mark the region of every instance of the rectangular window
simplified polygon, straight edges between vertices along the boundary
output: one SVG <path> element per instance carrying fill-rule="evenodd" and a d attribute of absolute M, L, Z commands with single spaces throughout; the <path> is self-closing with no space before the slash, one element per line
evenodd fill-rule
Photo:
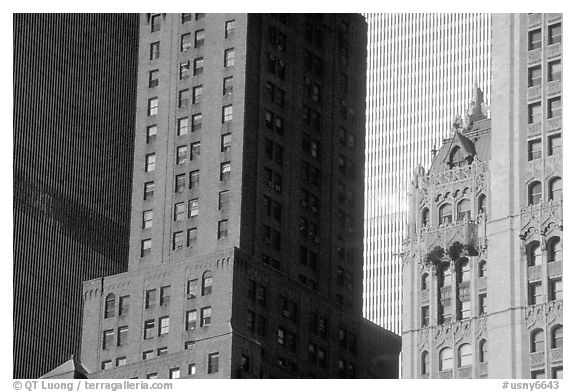
<path fill-rule="evenodd" d="M 552 279 L 554 280 L 549 280 L 549 289 L 550 293 L 549 296 L 550 300 L 554 301 L 563 299 L 563 284 L 561 279 Z"/>
<path fill-rule="evenodd" d="M 230 151 L 232 142 L 232 134 L 230 133 L 228 133 L 221 136 L 221 152 L 223 152 L 225 153 Z"/>
<path fill-rule="evenodd" d="M 191 41 L 191 34 L 189 33 L 184 33 L 186 34 L 182 34 L 180 40 L 180 51 L 183 52 L 184 52 L 190 49 L 192 44 Z"/>
<path fill-rule="evenodd" d="M 195 170 L 190 172 L 190 182 L 189 186 L 192 191 L 194 191 L 198 189 L 200 176 L 199 174 L 199 170 Z"/>
<path fill-rule="evenodd" d="M 153 215 L 153 210 L 147 210 L 143 212 L 142 224 L 142 228 L 144 229 L 148 229 L 152 227 Z"/>
<path fill-rule="evenodd" d="M 226 49 L 224 55 L 224 67 L 234 66 L 234 57 L 235 55 L 234 48 L 228 48 L 230 49 Z"/>
<path fill-rule="evenodd" d="M 558 135 L 549 136 L 548 141 L 548 155 L 554 155 L 561 154 L 562 150 L 562 138 L 561 134 L 556 134 Z"/>
<path fill-rule="evenodd" d="M 124 316 L 128 314 L 129 310 L 129 297 L 128 295 L 126 296 L 121 296 L 119 299 L 119 316 Z"/>
<path fill-rule="evenodd" d="M 189 78 L 190 74 L 190 60 L 186 60 L 186 61 L 181 62 L 179 66 L 179 79 L 181 80 L 185 80 Z"/>
<path fill-rule="evenodd" d="M 558 61 L 553 61 L 548 63 L 548 81 L 557 81 L 561 80 L 562 74 L 562 69 L 560 60 L 556 60 Z"/>
<path fill-rule="evenodd" d="M 181 16 L 181 23 L 183 24 L 192 21 L 192 14 L 190 13 L 182 13 Z"/>
<path fill-rule="evenodd" d="M 195 363 L 191 363 L 193 364 L 189 364 L 188 369 L 188 374 L 192 376 L 196 374 L 196 367 Z"/>
<path fill-rule="evenodd" d="M 188 155 L 188 147 L 189 146 L 185 145 L 183 146 L 179 146 L 177 147 L 176 160 L 176 164 L 178 165 L 186 163 Z"/>
<path fill-rule="evenodd" d="M 528 107 L 528 124 L 533 124 L 540 123 L 542 120 L 542 107 L 540 102 L 535 103 L 531 104 Z"/>
<path fill-rule="evenodd" d="M 170 294 L 171 290 L 170 286 L 162 286 L 160 290 L 160 306 L 169 306 L 170 304 Z"/>
<path fill-rule="evenodd" d="M 201 129 L 202 123 L 202 114 L 200 113 L 196 114 L 195 113 L 192 117 L 192 131 L 197 131 Z"/>
<path fill-rule="evenodd" d="M 227 238 L 228 236 L 228 220 L 223 220 L 218 222 L 218 229 L 217 238 L 220 239 Z"/>
<path fill-rule="evenodd" d="M 232 121 L 233 115 L 233 106 L 231 105 L 227 105 L 229 106 L 224 106 L 222 109 L 222 123 L 226 123 Z"/>
<path fill-rule="evenodd" d="M 183 248 L 184 244 L 184 235 L 182 231 L 178 231 L 173 233 L 173 245 L 172 250 L 178 250 Z"/>
<path fill-rule="evenodd" d="M 170 369 L 169 370 L 169 379 L 179 379 L 180 377 L 180 369 L 178 368 L 172 368 Z"/>
<path fill-rule="evenodd" d="M 540 29 L 535 30 L 529 31 L 528 36 L 528 50 L 532 50 L 539 49 L 542 47 L 542 33 Z"/>
<path fill-rule="evenodd" d="M 203 29 L 202 30 L 198 30 L 195 32 L 195 36 L 194 47 L 197 48 L 204 46 L 205 33 Z"/>
<path fill-rule="evenodd" d="M 231 76 L 223 79 L 223 95 L 228 95 L 233 93 L 233 77 Z"/>
<path fill-rule="evenodd" d="M 188 201 L 188 217 L 191 218 L 195 218 L 197 215 L 198 217 L 199 209 L 199 200 L 200 199 L 196 198 Z"/>
<path fill-rule="evenodd" d="M 551 24 L 548 28 L 548 44 L 551 45 L 557 44 L 561 42 L 562 35 L 561 30 L 561 25 L 562 24 L 559 23 L 552 25 Z"/>
<path fill-rule="evenodd" d="M 194 64 L 193 75 L 196 76 L 203 74 L 203 67 L 204 61 L 203 57 L 199 57 L 199 58 L 194 59 Z"/>
<path fill-rule="evenodd" d="M 159 102 L 157 97 L 153 97 L 148 100 L 148 116 L 153 116 L 158 114 L 158 102 Z"/>
<path fill-rule="evenodd" d="M 145 172 L 151 172 L 155 170 L 155 162 L 156 164 L 155 154 L 153 153 L 149 154 L 147 154 L 145 158 Z"/>
<path fill-rule="evenodd" d="M 149 144 L 155 141 L 157 133 L 157 125 L 152 125 L 148 127 L 147 126 L 146 139 L 146 143 Z"/>
<path fill-rule="evenodd" d="M 141 257 L 144 257 L 150 254 L 151 252 L 152 240 L 150 239 L 145 239 L 141 241 Z"/>
<path fill-rule="evenodd" d="M 150 359 L 152 358 L 154 354 L 153 350 L 147 350 L 149 351 L 144 351 L 142 354 L 142 359 L 145 360 Z"/>
<path fill-rule="evenodd" d="M 105 370 L 112 369 L 113 365 L 113 364 L 111 360 L 106 360 L 108 361 L 103 361 L 101 364 L 101 370 Z"/>
<path fill-rule="evenodd" d="M 157 356 L 162 356 L 167 354 L 168 352 L 168 351 L 167 347 L 162 347 L 157 349 Z"/>
<path fill-rule="evenodd" d="M 286 332 L 284 328 L 280 327 L 278 329 L 277 340 L 278 344 L 282 346 L 285 346 L 286 340 Z"/>
<path fill-rule="evenodd" d="M 170 317 L 167 316 L 159 318 L 159 336 L 165 335 L 169 333 L 169 318 Z"/>
<path fill-rule="evenodd" d="M 425 306 L 421 308 L 421 326 L 423 327 L 427 327 L 430 325 L 429 322 L 430 315 L 429 312 L 429 307 L 427 306 Z"/>
<path fill-rule="evenodd" d="M 191 279 L 193 280 L 188 280 L 187 285 L 187 297 L 188 299 L 192 299 L 196 298 L 198 291 L 198 279 Z"/>
<path fill-rule="evenodd" d="M 220 181 L 228 181 L 230 176 L 231 167 L 230 162 L 223 162 L 222 164 L 221 162 L 220 175 Z"/>
<path fill-rule="evenodd" d="M 197 320 L 197 310 L 195 309 L 186 312 L 186 325 L 185 327 L 187 331 L 191 331 L 195 329 L 196 328 Z"/>
<path fill-rule="evenodd" d="M 211 324 L 211 307 L 205 307 L 201 309 L 201 317 L 200 326 L 203 327 L 210 326 Z"/>
<path fill-rule="evenodd" d="M 193 99 L 192 103 L 194 104 L 198 104 L 201 102 L 203 90 L 203 86 L 201 85 L 193 87 Z"/>
<path fill-rule="evenodd" d="M 219 369 L 219 353 L 217 352 L 215 353 L 210 353 L 208 356 L 208 374 L 217 373 Z"/>
<path fill-rule="evenodd" d="M 180 193 L 184 191 L 185 189 L 185 184 L 186 176 L 183 172 L 183 174 L 179 174 L 175 176 L 175 193 Z"/>
<path fill-rule="evenodd" d="M 160 31 L 161 25 L 161 15 L 159 14 L 155 14 L 151 16 L 150 24 L 151 26 L 151 31 L 152 33 Z"/>
<path fill-rule="evenodd" d="M 230 20 L 225 22 L 225 39 L 227 39 L 231 37 L 234 33 L 235 27 L 235 20 Z"/>
<path fill-rule="evenodd" d="M 179 202 L 174 205 L 174 221 L 180 221 L 184 219 L 185 215 L 185 207 L 183 202 Z"/>
<path fill-rule="evenodd" d="M 228 209 L 229 207 L 229 191 L 227 190 L 225 191 L 221 191 L 219 194 L 219 201 L 218 208 L 219 210 Z"/>
<path fill-rule="evenodd" d="M 538 86 L 541 85 L 542 73 L 542 71 L 541 66 L 537 65 L 539 66 L 535 66 L 528 69 L 528 87 Z"/>
<path fill-rule="evenodd" d="M 198 160 L 201 152 L 201 144 L 200 142 L 196 142 L 191 144 L 191 157 L 190 159 L 194 161 L 194 160 Z"/>
<path fill-rule="evenodd" d="M 128 340 L 128 328 L 127 326 L 123 326 L 118 328 L 118 337 L 117 344 L 118 346 L 122 346 L 126 344 Z"/>
<path fill-rule="evenodd" d="M 144 339 L 150 339 L 154 337 L 155 324 L 155 320 L 151 319 L 153 320 L 146 320 L 144 323 Z"/>
<path fill-rule="evenodd" d="M 195 16 L 195 20 L 199 20 L 204 18 L 205 17 L 205 13 L 196 13 Z"/>
<path fill-rule="evenodd" d="M 197 228 L 196 227 L 188 229 L 187 234 L 187 246 L 189 247 L 193 246 L 197 239 Z"/>
<path fill-rule="evenodd" d="M 154 60 L 159 58 L 160 54 L 160 42 L 154 42 L 150 44 L 150 48 L 149 55 L 150 60 Z"/>
<path fill-rule="evenodd" d="M 114 335 L 114 331 L 112 330 L 106 330 L 103 332 L 103 336 L 102 349 L 104 350 L 108 349 L 113 346 Z"/>
<path fill-rule="evenodd" d="M 255 331 L 255 329 L 256 319 L 255 321 L 256 316 L 254 312 L 249 310 L 247 311 L 246 320 L 246 328 L 250 331 Z"/>
<path fill-rule="evenodd" d="M 562 115 L 562 108 L 561 97 L 556 97 L 548 100 L 548 119 L 558 117 Z"/>
<path fill-rule="evenodd" d="M 542 144 L 540 139 L 536 139 L 534 140 L 530 140 L 528 143 L 528 160 L 531 161 L 536 159 L 540 159 L 542 156 Z"/>
<path fill-rule="evenodd" d="M 181 136 L 187 134 L 189 130 L 189 119 L 186 117 L 177 120 L 177 136 Z"/>
<path fill-rule="evenodd" d="M 483 315 L 487 314 L 487 296 L 484 292 L 484 294 L 480 294 L 478 298 L 479 300 L 478 311 L 480 316 Z"/>
<path fill-rule="evenodd" d="M 178 92 L 178 108 L 183 108 L 188 106 L 190 101 L 190 91 L 189 89 L 185 89 Z"/>
<path fill-rule="evenodd" d="M 150 373 L 146 375 L 146 378 L 149 379 L 157 379 L 158 377 L 157 373 L 155 372 L 151 373 Z"/>
<path fill-rule="evenodd" d="M 542 287 L 541 282 L 536 282 L 532 283 L 529 283 L 528 292 L 528 305 L 533 305 L 542 303 Z"/>
<path fill-rule="evenodd" d="M 154 88 L 158 86 L 159 84 L 159 70 L 153 70 L 149 72 L 149 88 Z"/>

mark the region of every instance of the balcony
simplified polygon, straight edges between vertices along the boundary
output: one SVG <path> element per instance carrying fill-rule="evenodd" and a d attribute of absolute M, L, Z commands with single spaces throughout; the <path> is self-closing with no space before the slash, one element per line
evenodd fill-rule
<path fill-rule="evenodd" d="M 465 366 L 467 367 L 458 368 L 457 371 L 457 378 L 462 379 L 471 379 L 472 377 L 472 367 L 470 366 Z"/>
<path fill-rule="evenodd" d="M 478 368 L 479 370 L 479 374 L 481 377 L 482 378 L 486 378 L 488 374 L 487 367 L 487 362 L 482 362 L 484 363 L 480 363 Z"/>
<path fill-rule="evenodd" d="M 558 43 L 547 47 L 549 48 L 548 49 L 548 59 L 553 59 L 561 56 L 562 54 L 562 50 L 561 43 Z"/>
<path fill-rule="evenodd" d="M 440 301 L 450 301 L 451 297 L 451 286 L 446 286 L 448 287 L 442 287 L 440 290 Z"/>
<path fill-rule="evenodd" d="M 549 119 L 547 122 L 547 131 L 550 132 L 557 131 L 562 129 L 562 117 L 554 117 L 556 118 Z"/>
<path fill-rule="evenodd" d="M 540 367 L 544 365 L 545 361 L 545 353 L 543 352 L 536 352 L 530 354 L 530 364 L 531 368 Z"/>
<path fill-rule="evenodd" d="M 528 281 L 531 282 L 536 281 L 540 281 L 542 278 L 541 265 L 538 265 L 534 266 L 528 267 Z"/>
<path fill-rule="evenodd" d="M 557 277 L 562 276 L 563 272 L 563 268 L 562 261 L 558 261 L 556 262 L 552 262 L 547 264 L 548 274 L 549 277 Z"/>
<path fill-rule="evenodd" d="M 421 241 L 424 245 L 426 250 L 430 250 L 437 246 L 439 246 L 446 250 L 455 242 L 459 242 L 464 245 L 471 245 L 478 246 L 480 243 L 479 238 L 485 238 L 485 226 L 472 221 L 460 221 L 458 222 L 452 222 L 441 225 L 435 229 L 431 229 L 428 227 L 423 228 L 421 232 Z"/>
<path fill-rule="evenodd" d="M 428 304 L 429 302 L 429 290 L 426 289 L 421 291 L 421 303 L 424 304 Z"/>
<path fill-rule="evenodd" d="M 470 282 L 463 282 L 458 285 L 458 296 L 463 300 L 469 300 L 470 296 Z"/>
<path fill-rule="evenodd" d="M 471 179 L 478 173 L 487 172 L 487 162 L 474 162 L 473 164 L 462 167 L 456 167 L 450 170 L 434 173 L 428 176 L 422 178 L 423 183 L 422 187 L 430 188 L 436 186 L 455 183 Z"/>
<path fill-rule="evenodd" d="M 551 354 L 550 356 L 551 362 L 553 365 L 562 364 L 563 362 L 563 348 L 557 348 L 551 350 Z"/>
<path fill-rule="evenodd" d="M 562 199 L 559 200 L 555 200 L 543 201 L 539 204 L 531 205 L 521 208 L 521 228 L 522 226 L 521 234 L 525 235 L 529 233 L 534 236 L 534 232 L 529 232 L 530 227 L 540 229 L 543 223 L 546 222 L 554 223 L 558 226 L 562 226 L 563 222 L 562 219 Z M 523 237 L 527 242 L 531 239 L 527 237 Z M 561 159 L 561 154 L 555 159 Z M 553 162 L 549 162 L 553 165 L 556 166 Z"/>

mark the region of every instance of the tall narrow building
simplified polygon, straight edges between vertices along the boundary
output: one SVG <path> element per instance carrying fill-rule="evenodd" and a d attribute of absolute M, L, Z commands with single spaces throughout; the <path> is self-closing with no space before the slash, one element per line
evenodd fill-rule
<path fill-rule="evenodd" d="M 412 187 L 409 233 L 404 254 L 403 277 L 403 377 L 409 378 L 563 378 L 563 288 L 562 255 L 563 244 L 562 157 L 562 14 L 500 14 L 492 16 L 492 92 L 491 123 L 483 118 L 477 99 L 466 123 L 454 121 L 453 136 L 445 141 L 428 172 L 421 167 L 416 171 Z"/>
<path fill-rule="evenodd" d="M 408 192 L 413 169 L 418 163 L 428 167 L 443 138 L 450 135 L 449 124 L 453 116 L 466 110 L 472 97 L 473 86 L 478 85 L 490 98 L 490 30 L 491 16 L 487 14 L 368 14 L 368 50 L 365 188 L 364 259 L 364 316 L 373 322 L 397 333 L 401 331 L 401 262 L 402 242 L 408 218 Z"/>
<path fill-rule="evenodd" d="M 82 363 L 98 377 L 111 378 L 125 377 L 152 378 L 358 377 L 361 371 L 358 352 L 362 310 L 362 236 L 366 34 L 366 23 L 360 15 L 214 14 L 141 14 L 139 62 L 129 272 L 85 283 Z"/>
<path fill-rule="evenodd" d="M 80 352 L 82 308 L 82 281 L 126 271 L 128 262 L 128 235 L 136 93 L 138 20 L 136 15 L 102 14 L 14 14 L 14 163 L 13 167 L 14 215 L 14 301 L 13 308 L 14 346 L 14 378 L 37 378 Z"/>

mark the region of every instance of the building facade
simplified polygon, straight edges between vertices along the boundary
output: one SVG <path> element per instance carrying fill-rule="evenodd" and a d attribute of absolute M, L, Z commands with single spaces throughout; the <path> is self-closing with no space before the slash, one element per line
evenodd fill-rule
<path fill-rule="evenodd" d="M 448 126 L 454 114 L 465 112 L 474 84 L 478 85 L 490 98 L 490 30 L 491 16 L 487 14 L 367 14 L 368 30 L 368 50 L 365 187 L 364 238 L 364 316 L 373 322 L 397 333 L 401 332 L 401 263 L 402 241 L 408 218 L 408 191 L 413 169 L 418 164 L 428 166 L 432 159 L 434 150 L 439 149 L 443 138 L 450 136 Z"/>
<path fill-rule="evenodd" d="M 234 14 L 141 14 L 140 19 L 140 41 L 129 270 L 124 274 L 85 283 L 82 363 L 98 378 L 185 378 L 359 377 L 361 371 L 358 352 L 362 309 L 362 237 L 366 32 L 366 23 L 360 15 Z"/>
<path fill-rule="evenodd" d="M 138 21 L 136 15 L 56 14 L 14 14 L 14 210 L 14 273 L 14 325 L 14 378 L 36 378 L 80 352 L 82 302 L 78 295 L 85 280 L 126 271 L 128 262 L 128 213 L 130 206 L 136 88 Z"/>
<path fill-rule="evenodd" d="M 465 122 L 454 121 L 452 138 L 446 139 L 427 174 L 422 167 L 417 168 L 412 186 L 410 223 L 403 264 L 403 378 L 563 378 L 562 213 L 562 119 L 561 106 L 562 84 L 562 14 L 499 14 L 492 17 L 492 100 L 491 121 L 484 120 L 477 100 Z"/>

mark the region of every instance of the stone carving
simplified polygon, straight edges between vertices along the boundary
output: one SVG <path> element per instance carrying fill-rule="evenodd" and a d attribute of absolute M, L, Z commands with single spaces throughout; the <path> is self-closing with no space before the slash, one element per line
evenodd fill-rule
<path fill-rule="evenodd" d="M 547 325 L 556 324 L 563 324 L 563 301 L 555 301 L 551 303 L 548 303 L 546 307 L 546 315 Z"/>
<path fill-rule="evenodd" d="M 479 317 L 476 321 L 476 337 L 479 341 L 482 338 L 486 337 L 487 325 L 487 318 L 485 317 Z"/>
<path fill-rule="evenodd" d="M 440 347 L 444 344 L 452 345 L 454 336 L 453 335 L 452 324 L 448 324 L 446 325 L 442 325 L 435 328 L 434 335 L 434 341 L 436 348 Z"/>
<path fill-rule="evenodd" d="M 470 320 L 463 320 L 455 324 L 454 331 L 454 342 L 455 344 L 459 342 L 465 338 L 469 338 L 470 336 Z"/>
<path fill-rule="evenodd" d="M 529 330 L 532 327 L 537 323 L 543 323 L 545 316 L 545 308 L 543 304 L 539 305 L 534 305 L 530 306 L 526 309 L 526 313 L 525 317 L 527 321 L 526 325 Z"/>

